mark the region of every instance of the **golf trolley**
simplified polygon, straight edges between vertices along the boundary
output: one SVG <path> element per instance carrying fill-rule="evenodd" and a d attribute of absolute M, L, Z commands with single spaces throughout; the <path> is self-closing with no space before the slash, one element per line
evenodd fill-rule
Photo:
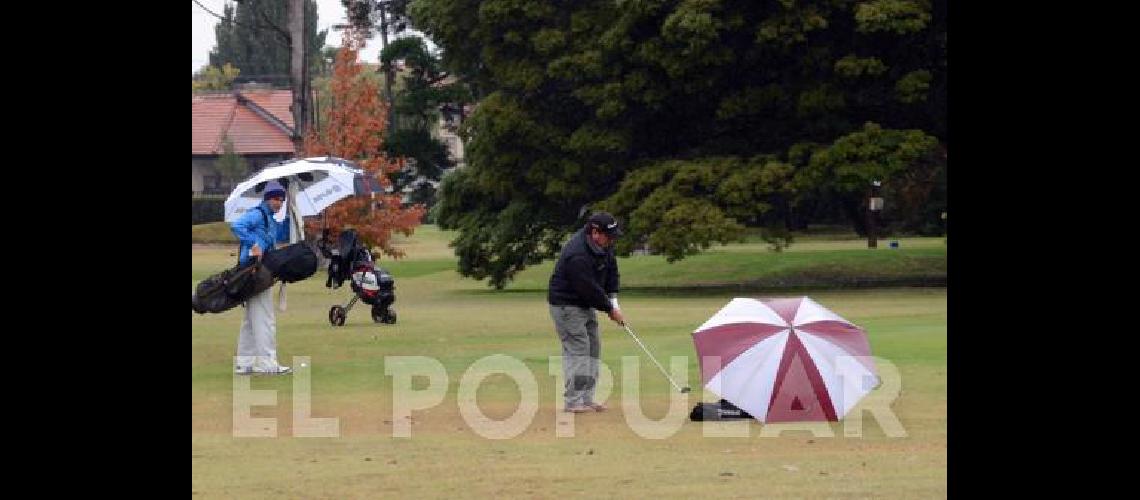
<path fill-rule="evenodd" d="M 395 324 L 397 317 L 395 310 L 390 307 L 395 300 L 393 276 L 382 268 L 375 266 L 371 253 L 359 242 L 355 230 L 349 229 L 342 231 L 334 249 L 328 242 L 328 231 L 326 228 L 318 245 L 323 255 L 329 259 L 326 288 L 338 289 L 347 279 L 353 292 L 353 296 L 345 306 L 335 305 L 330 308 L 328 318 L 333 326 L 344 326 L 348 312 L 359 300 L 371 306 L 371 316 L 375 323 Z"/>

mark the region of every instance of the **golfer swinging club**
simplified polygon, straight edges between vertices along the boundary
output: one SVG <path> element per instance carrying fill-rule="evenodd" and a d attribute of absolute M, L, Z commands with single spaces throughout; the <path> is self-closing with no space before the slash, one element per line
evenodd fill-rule
<path fill-rule="evenodd" d="M 582 229 L 576 232 L 563 248 L 549 281 L 548 298 L 551 316 L 562 344 L 565 411 L 575 413 L 606 410 L 606 406 L 594 400 L 600 353 L 600 341 L 595 309 L 603 311 L 616 323 L 624 325 L 624 319 L 618 305 L 619 277 L 617 262 L 612 249 L 614 241 L 622 232 L 613 216 L 603 211 L 591 215 Z"/>

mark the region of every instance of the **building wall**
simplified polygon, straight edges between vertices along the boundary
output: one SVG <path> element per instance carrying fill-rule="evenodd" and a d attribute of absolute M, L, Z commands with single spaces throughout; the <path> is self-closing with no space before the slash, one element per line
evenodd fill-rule
<path fill-rule="evenodd" d="M 457 168 L 465 166 L 464 149 L 462 141 L 457 133 L 457 124 L 444 119 L 439 119 L 433 135 L 441 141 L 447 148 Z"/>
<path fill-rule="evenodd" d="M 213 167 L 214 157 L 192 157 L 192 194 L 198 195 L 202 194 L 204 187 L 204 182 L 203 177 L 207 175 L 216 175 L 217 173 Z"/>
<path fill-rule="evenodd" d="M 247 155 L 243 156 L 248 164 L 251 173 L 261 170 L 262 168 L 271 163 L 290 159 L 294 157 L 293 153 L 288 153 L 271 154 L 255 155 Z"/>
<path fill-rule="evenodd" d="M 457 134 L 445 133 L 440 135 L 441 136 L 451 155 L 457 167 L 461 167 L 465 165 L 464 150 L 462 142 L 460 138 Z"/>

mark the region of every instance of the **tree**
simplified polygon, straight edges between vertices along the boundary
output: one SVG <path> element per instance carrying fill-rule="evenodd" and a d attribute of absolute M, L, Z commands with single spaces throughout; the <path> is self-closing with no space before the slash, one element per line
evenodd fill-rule
<path fill-rule="evenodd" d="M 215 162 L 215 168 L 221 176 L 231 182 L 248 174 L 248 165 L 244 158 L 236 153 L 232 142 L 228 136 L 223 137 L 223 152 Z"/>
<path fill-rule="evenodd" d="M 387 125 L 387 107 L 380 97 L 379 87 L 375 79 L 361 78 L 362 66 L 355 60 L 364 38 L 350 31 L 345 34 L 344 42 L 334 64 L 329 96 L 331 103 L 324 108 L 323 129 L 320 133 L 314 130 L 307 135 L 305 143 L 305 154 L 311 156 L 331 155 L 355 161 L 386 188 L 392 186 L 388 176 L 402 168 L 402 162 L 390 160 L 383 152 L 383 139 Z M 327 208 L 324 215 L 324 222 L 335 234 L 347 227 L 355 228 L 363 243 L 393 257 L 401 257 L 405 253 L 391 244 L 392 232 L 411 235 L 427 210 L 421 205 L 402 207 L 399 194 L 376 193 L 375 199 L 359 196 L 346 198 Z"/>
<path fill-rule="evenodd" d="M 328 65 L 328 74 L 325 76 L 320 76 L 313 78 L 312 85 L 315 97 L 312 108 L 316 120 L 314 120 L 314 127 L 322 130 L 328 125 L 321 121 L 327 109 L 333 102 L 331 95 L 332 70 L 335 66 L 335 61 L 340 48 L 332 50 Z M 382 76 L 372 71 L 362 71 L 355 77 L 358 79 L 366 79 L 371 80 L 373 85 L 379 86 L 382 85 Z"/>
<path fill-rule="evenodd" d="M 926 0 L 815 1 L 769 0 L 692 0 L 551 2 L 544 0 L 419 0 L 409 7 L 414 23 L 443 48 L 443 66 L 470 84 L 481 100 L 464 127 L 469 172 L 446 181 L 441 193 L 439 223 L 461 233 L 454 242 L 464 276 L 489 278 L 499 288 L 529 264 L 556 256 L 563 236 L 582 224 L 581 208 L 613 205 L 631 228 L 646 228 L 639 236 L 676 259 L 715 242 L 733 241 L 742 225 L 778 227 L 802 203 L 825 200 L 826 189 L 790 182 L 815 148 L 826 148 L 872 121 L 885 132 L 918 130 L 939 141 L 945 141 L 945 8 Z M 757 178 L 774 177 L 757 192 L 724 187 L 735 168 Z M 727 174 L 693 188 L 673 183 L 674 176 L 712 168 Z M 644 186 L 652 200 L 622 190 L 643 184 L 626 180 L 644 168 L 663 176 Z M 527 213 L 513 228 L 493 221 L 494 213 Z M 619 199 L 657 203 L 658 211 L 615 205 Z"/>
<path fill-rule="evenodd" d="M 381 28 L 380 24 L 382 11 L 388 34 L 399 34 L 409 27 L 410 21 L 407 10 L 410 0 L 340 0 L 346 11 L 346 16 L 350 24 L 357 33 L 362 33 L 366 39 L 371 39 L 374 31 Z"/>
<path fill-rule="evenodd" d="M 884 207 L 883 217 L 894 221 L 890 229 L 939 234 L 940 214 L 945 208 L 945 179 L 944 168 L 945 152 L 936 138 L 920 130 L 889 130 L 869 121 L 860 129 L 837 139 L 830 146 L 813 148 L 802 168 L 797 171 L 795 182 L 809 197 L 837 199 L 847 211 L 858 233 L 865 234 L 864 220 L 869 188 L 873 180 L 882 182 L 882 198 L 892 201 Z"/>
<path fill-rule="evenodd" d="M 384 50 L 389 46 L 388 35 L 402 32 L 408 26 L 407 10 L 410 0 L 341 0 L 342 5 L 346 7 L 346 14 L 352 29 L 366 39 L 370 38 L 377 27 L 381 37 Z M 391 65 L 384 65 L 385 83 L 384 90 L 391 112 L 394 107 L 394 72 Z"/>
<path fill-rule="evenodd" d="M 215 27 L 216 44 L 209 56 L 209 65 L 219 67 L 229 63 L 240 70 L 244 80 L 268 81 L 277 85 L 287 86 L 289 81 L 290 53 L 290 38 L 287 31 L 287 3 L 281 1 L 259 0 L 245 0 L 237 3 L 236 8 L 228 3 L 224 8 L 222 18 Z M 304 29 L 310 74 L 320 74 L 323 64 L 323 49 L 328 30 L 317 31 L 318 20 L 315 0 L 306 0 Z"/>
<path fill-rule="evenodd" d="M 615 194 L 600 203 L 596 208 L 606 210 L 627 220 L 626 236 L 617 241 L 616 252 L 627 255 L 636 247 L 644 246 L 652 253 L 665 255 L 670 263 L 708 248 L 714 243 L 742 240 L 745 224 L 753 226 L 763 225 L 763 215 L 774 209 L 775 201 L 792 192 L 791 186 L 793 167 L 771 156 L 759 155 L 748 159 L 736 157 L 706 157 L 696 160 L 667 160 L 632 171 L 625 178 Z"/>
<path fill-rule="evenodd" d="M 232 83 L 238 76 L 241 71 L 228 63 L 221 68 L 213 66 L 206 66 L 192 77 L 192 92 L 230 90 Z"/>
<path fill-rule="evenodd" d="M 421 177 L 438 181 L 442 172 L 454 166 L 446 146 L 432 134 L 432 129 L 438 125 L 440 118 L 440 108 L 446 105 L 459 109 L 471 99 L 470 92 L 459 82 L 445 83 L 448 75 L 441 68 L 439 58 L 429 52 L 422 38 L 413 36 L 395 40 L 380 53 L 381 63 L 386 67 L 391 65 L 397 60 L 403 60 L 407 69 L 395 98 L 394 125 L 390 129 L 384 148 L 390 157 L 401 157 L 414 160 L 414 167 L 401 172 L 395 183 L 397 188 L 402 188 Z"/>

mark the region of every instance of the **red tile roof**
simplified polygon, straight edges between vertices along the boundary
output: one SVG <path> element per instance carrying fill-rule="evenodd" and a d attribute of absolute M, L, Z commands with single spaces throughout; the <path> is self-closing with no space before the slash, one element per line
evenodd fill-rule
<path fill-rule="evenodd" d="M 258 105 L 283 121 L 291 128 L 294 126 L 294 122 L 290 107 L 292 103 L 292 91 L 279 91 L 261 90 L 259 91 L 243 91 L 241 94 Z"/>
<path fill-rule="evenodd" d="M 293 153 L 293 145 L 288 133 L 254 111 L 251 105 L 241 104 L 233 93 L 221 94 L 192 95 L 192 155 L 221 154 L 223 147 L 222 142 L 223 136 L 229 136 L 238 154 L 277 153 Z M 292 97 L 291 90 L 248 90 L 240 92 L 242 96 L 279 119 L 292 129 L 294 123 L 289 108 Z"/>

